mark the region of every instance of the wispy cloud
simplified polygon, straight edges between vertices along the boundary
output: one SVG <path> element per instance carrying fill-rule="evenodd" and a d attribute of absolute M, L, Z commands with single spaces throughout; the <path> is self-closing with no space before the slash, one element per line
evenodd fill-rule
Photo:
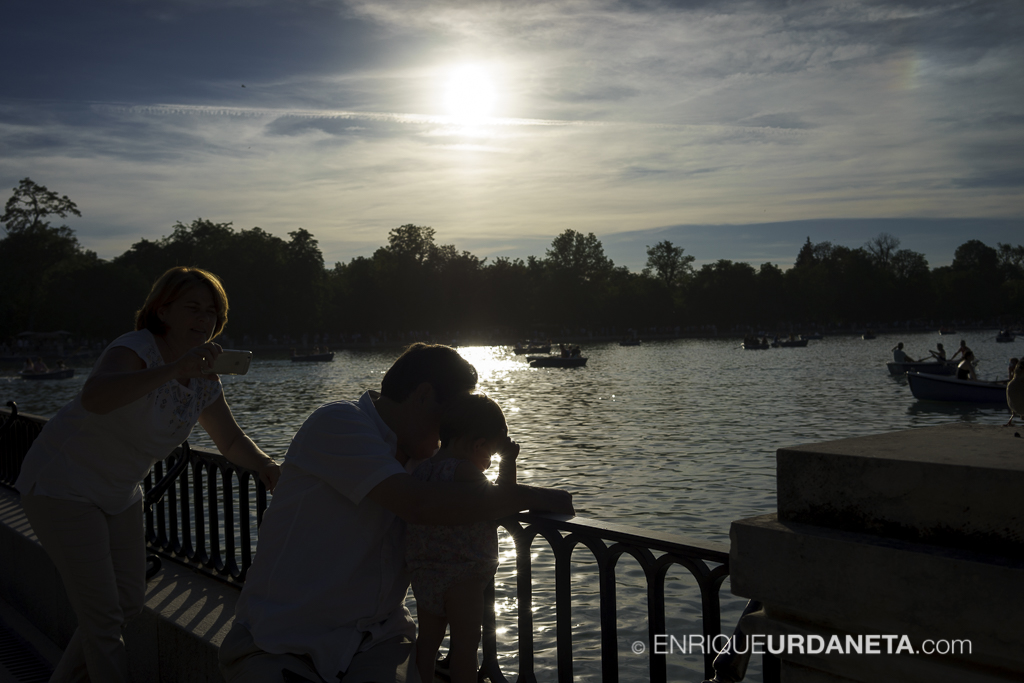
<path fill-rule="evenodd" d="M 359 120 L 391 123 L 472 126 L 588 126 L 603 125 L 599 122 L 583 121 L 569 121 L 495 117 L 482 117 L 474 120 L 468 124 L 458 117 L 449 115 L 433 115 L 406 113 L 301 109 L 281 109 L 171 104 L 159 104 L 126 107 L 102 106 L 96 108 L 128 114 L 177 115 L 195 115 L 268 118 L 277 119 L 285 117 L 324 120 Z"/>

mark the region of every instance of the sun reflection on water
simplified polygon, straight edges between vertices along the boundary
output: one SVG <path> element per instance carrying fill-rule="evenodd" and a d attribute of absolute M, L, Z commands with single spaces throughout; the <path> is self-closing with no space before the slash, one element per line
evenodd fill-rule
<path fill-rule="evenodd" d="M 524 368 L 522 363 L 516 361 L 514 355 L 509 352 L 508 347 L 502 346 L 480 346 L 476 347 L 458 347 L 458 353 L 476 368 L 480 385 L 498 380 L 508 379 L 511 374 Z"/>

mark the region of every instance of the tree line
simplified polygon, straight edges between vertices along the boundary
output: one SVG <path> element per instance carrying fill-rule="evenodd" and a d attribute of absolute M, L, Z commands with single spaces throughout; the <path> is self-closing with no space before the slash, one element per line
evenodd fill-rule
<path fill-rule="evenodd" d="M 191 265 L 211 270 L 223 280 L 231 302 L 228 331 L 233 336 L 381 333 L 512 340 L 534 334 L 579 334 L 581 329 L 611 335 L 654 328 L 684 331 L 716 328 L 720 333 L 745 327 L 771 331 L 836 326 L 879 326 L 910 321 L 981 321 L 997 324 L 1017 323 L 1024 308 L 1024 245 L 988 245 L 972 238 L 957 248 L 951 265 L 931 269 L 922 254 L 902 248 L 897 237 L 883 233 L 858 249 L 807 239 L 788 271 L 768 262 L 759 266 L 723 259 L 694 268 L 694 257 L 667 240 L 648 247 L 646 267 L 639 273 L 613 263 L 594 234 L 567 230 L 555 237 L 543 257 L 482 259 L 453 245 L 437 244 L 433 228 L 409 224 L 394 228 L 373 255 L 327 266 L 314 235 L 300 227 L 283 239 L 257 227 L 242 229 L 200 218 L 173 226 L 170 234 L 157 240 L 142 239 L 109 261 L 82 247 L 70 227 L 50 222 L 81 214 L 72 200 L 24 178 L 5 205 L 0 254 L 0 340 L 24 331 L 64 330 L 96 339 L 110 338 L 130 328 L 134 314 L 155 278 L 172 265 Z"/>

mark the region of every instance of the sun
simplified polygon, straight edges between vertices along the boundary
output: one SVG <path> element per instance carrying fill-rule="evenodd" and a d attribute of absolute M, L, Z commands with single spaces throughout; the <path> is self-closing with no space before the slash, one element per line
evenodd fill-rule
<path fill-rule="evenodd" d="M 490 75 L 483 67 L 476 65 L 463 65 L 450 72 L 445 89 L 445 105 L 450 116 L 462 120 L 473 120 L 488 117 L 493 113 L 496 96 L 494 82 Z"/>

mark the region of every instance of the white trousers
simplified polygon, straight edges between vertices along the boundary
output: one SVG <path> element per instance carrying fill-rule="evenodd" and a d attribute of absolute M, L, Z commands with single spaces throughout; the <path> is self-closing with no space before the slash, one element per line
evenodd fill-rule
<path fill-rule="evenodd" d="M 78 621 L 78 625 L 51 679 L 51 683 L 127 683 L 129 679 L 126 653 L 122 633 L 122 625 L 142 611 L 145 588 L 145 548 L 141 500 L 118 515 L 109 515 L 93 504 L 24 493 L 21 498 L 23 508 L 37 536 L 58 570 Z"/>

